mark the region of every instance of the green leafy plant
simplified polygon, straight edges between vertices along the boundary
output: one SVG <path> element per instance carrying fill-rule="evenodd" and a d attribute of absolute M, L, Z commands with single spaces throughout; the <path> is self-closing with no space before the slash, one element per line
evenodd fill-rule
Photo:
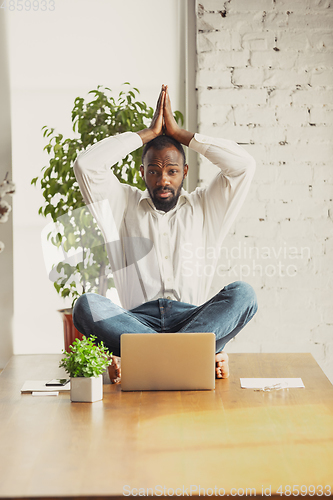
<path fill-rule="evenodd" d="M 102 342 L 96 346 L 94 343 L 97 337 L 92 335 L 87 339 L 84 335 L 81 340 L 77 338 L 70 347 L 70 352 L 63 351 L 65 357 L 60 362 L 59 367 L 63 367 L 70 377 L 97 377 L 103 373 L 112 362 L 111 354 Z"/>
<path fill-rule="evenodd" d="M 88 93 L 89 99 L 76 97 L 72 113 L 73 130 L 76 134 L 76 138 L 64 138 L 62 134 L 56 134 L 54 128 L 43 127 L 43 135 L 50 141 L 44 148 L 50 157 L 49 162 L 42 170 L 43 176 L 32 179 L 31 184 L 36 185 L 38 180 L 44 197 L 44 203 L 38 212 L 45 217 L 51 217 L 55 225 L 55 229 L 49 232 L 48 237 L 52 244 L 65 252 L 67 257 L 53 267 L 50 276 L 58 293 L 63 297 L 71 297 L 73 303 L 82 293 L 93 292 L 105 295 L 107 290 L 114 285 L 101 231 L 85 206 L 72 167 L 75 160 L 79 153 L 100 140 L 127 131 L 136 132 L 149 126 L 154 110 L 144 102 L 138 100 L 139 90 L 126 83 L 116 99 L 112 96 L 111 89 L 100 86 Z M 139 169 L 142 153 L 141 148 L 126 156 L 123 160 L 112 166 L 112 171 L 120 182 L 129 184 L 142 190 L 146 188 Z M 174 114 L 176 120 L 183 122 L 183 115 L 177 110 Z M 74 254 L 81 256 L 75 259 Z"/>

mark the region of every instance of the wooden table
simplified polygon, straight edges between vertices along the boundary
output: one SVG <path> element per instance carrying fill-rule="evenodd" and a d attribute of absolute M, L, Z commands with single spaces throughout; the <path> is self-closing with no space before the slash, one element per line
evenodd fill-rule
<path fill-rule="evenodd" d="M 230 359 L 231 377 L 227 380 L 217 380 L 215 391 L 153 392 L 122 393 L 119 385 L 104 385 L 104 400 L 96 403 L 70 403 L 68 394 L 62 394 L 57 397 L 35 397 L 19 394 L 24 380 L 53 378 L 63 373 L 57 368 L 61 355 L 14 356 L 0 376 L 0 497 L 92 497 L 119 496 L 143 493 L 168 496 L 174 492 L 178 496 L 185 494 L 199 495 L 223 494 L 223 487 L 226 496 L 248 496 L 256 490 L 257 495 L 289 491 L 287 485 L 303 491 L 313 485 L 320 495 L 320 484 L 323 488 L 323 496 L 333 490 L 333 387 L 310 354 L 231 354 Z M 258 392 L 240 388 L 240 377 L 302 377 L 306 389 L 287 389 L 271 392 Z"/>

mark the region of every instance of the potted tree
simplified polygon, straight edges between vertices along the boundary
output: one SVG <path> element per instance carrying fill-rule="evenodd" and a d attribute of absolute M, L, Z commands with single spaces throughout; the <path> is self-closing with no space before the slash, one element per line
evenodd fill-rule
<path fill-rule="evenodd" d="M 42 127 L 43 134 L 49 141 L 45 148 L 50 158 L 48 165 L 43 167 L 41 178 L 36 177 L 30 182 L 35 185 L 39 179 L 44 198 L 44 204 L 39 209 L 39 213 L 45 217 L 51 217 L 54 224 L 53 230 L 49 232 L 47 237 L 52 244 L 62 251 L 66 257 L 55 263 L 50 275 L 56 290 L 62 297 L 71 297 L 72 305 L 80 295 L 87 292 L 96 292 L 103 295 L 114 285 L 102 235 L 92 216 L 84 204 L 80 190 L 75 178 L 72 166 L 79 152 L 107 137 L 128 131 L 136 132 L 145 128 L 150 123 L 154 110 L 144 102 L 138 100 L 139 90 L 126 82 L 118 97 L 114 98 L 110 89 L 100 86 L 88 93 L 90 100 L 79 97 L 75 98 L 72 116 L 73 130 L 76 136 L 72 138 L 64 138 L 62 134 L 56 134 L 53 128 Z M 140 174 L 141 154 L 140 149 L 133 152 L 111 168 L 120 182 L 129 184 L 143 190 L 146 186 Z M 66 351 L 75 338 L 81 338 L 80 333 L 73 327 L 71 309 L 60 310 L 63 315 Z M 183 122 L 183 117 L 180 111 L 174 111 L 175 120 Z"/>
<path fill-rule="evenodd" d="M 101 341 L 100 345 L 95 345 L 96 337 L 92 335 L 88 338 L 82 335 L 82 339 L 75 339 L 69 348 L 69 352 L 63 350 L 65 356 L 60 362 L 59 367 L 63 367 L 70 377 L 70 397 L 72 402 L 94 402 L 103 399 L 103 383 L 102 374 L 112 362 L 112 355 Z"/>

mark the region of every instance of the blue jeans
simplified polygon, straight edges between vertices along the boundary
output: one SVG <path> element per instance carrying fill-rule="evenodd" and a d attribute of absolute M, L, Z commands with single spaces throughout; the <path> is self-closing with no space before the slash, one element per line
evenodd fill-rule
<path fill-rule="evenodd" d="M 91 293 L 84 294 L 76 301 L 73 312 L 73 321 L 76 328 L 85 336 L 96 335 L 98 342 L 102 341 L 114 355 L 120 356 L 120 337 L 122 333 L 163 333 L 186 332 L 213 332 L 216 336 L 216 353 L 221 352 L 226 343 L 234 337 L 251 319 L 257 311 L 257 302 L 255 292 L 249 284 L 241 281 L 237 281 L 228 285 L 208 301 L 200 306 L 196 306 L 186 303 L 170 300 L 163 298 L 147 302 L 129 311 L 116 305 L 106 297 Z"/>

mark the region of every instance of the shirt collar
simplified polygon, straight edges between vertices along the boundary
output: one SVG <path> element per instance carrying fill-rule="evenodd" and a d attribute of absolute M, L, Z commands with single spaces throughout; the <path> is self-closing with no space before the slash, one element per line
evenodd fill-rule
<path fill-rule="evenodd" d="M 182 201 L 184 202 L 187 201 L 193 209 L 193 204 L 191 198 L 189 194 L 186 190 L 182 188 L 181 191 L 179 198 L 177 202 L 176 209 L 180 207 L 183 204 Z M 141 196 L 138 202 L 139 206 L 143 200 L 147 200 L 147 203 L 156 211 L 157 211 L 155 206 L 153 202 L 147 189 L 146 190 L 142 192 Z"/>

